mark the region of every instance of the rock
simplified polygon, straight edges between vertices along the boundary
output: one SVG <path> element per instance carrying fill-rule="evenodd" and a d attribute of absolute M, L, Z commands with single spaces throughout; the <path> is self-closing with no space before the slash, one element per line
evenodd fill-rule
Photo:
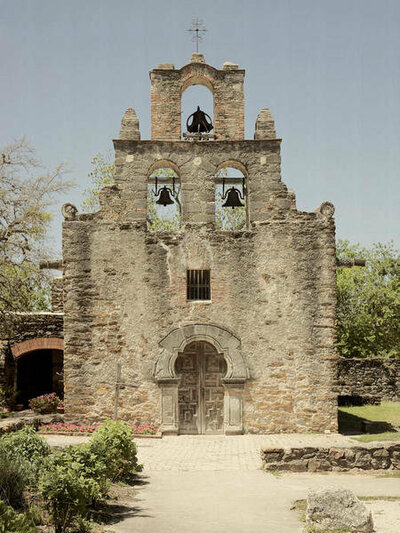
<path fill-rule="evenodd" d="M 343 530 L 349 533 L 372 533 L 374 529 L 371 512 L 367 510 L 366 506 L 349 490 L 337 487 L 330 487 L 316 491 L 311 491 L 308 496 L 307 503 L 306 524 L 314 529 L 312 531 L 323 532 L 333 530 Z"/>

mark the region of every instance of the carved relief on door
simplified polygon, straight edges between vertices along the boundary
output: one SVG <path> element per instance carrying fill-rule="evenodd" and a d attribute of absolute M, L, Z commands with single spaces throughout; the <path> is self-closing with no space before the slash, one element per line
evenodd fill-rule
<path fill-rule="evenodd" d="M 180 378 L 180 384 L 178 390 L 179 430 L 180 434 L 214 434 L 223 433 L 224 395 L 224 388 L 222 384 L 222 379 L 226 372 L 226 364 L 222 354 L 218 354 L 214 347 L 206 342 L 190 343 L 178 357 L 175 365 L 176 373 Z"/>

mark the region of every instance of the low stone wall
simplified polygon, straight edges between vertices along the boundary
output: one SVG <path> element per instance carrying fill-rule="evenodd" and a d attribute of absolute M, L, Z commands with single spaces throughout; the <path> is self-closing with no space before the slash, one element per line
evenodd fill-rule
<path fill-rule="evenodd" d="M 396 444 L 389 444 L 377 446 L 367 445 L 362 447 L 358 446 L 350 447 L 335 447 L 325 448 L 315 447 L 262 449 L 261 454 L 263 466 L 264 470 L 271 471 L 309 472 L 328 471 L 347 471 L 355 469 L 366 470 L 382 470 L 380 469 L 400 470 L 400 443 Z"/>
<path fill-rule="evenodd" d="M 337 370 L 337 391 L 339 398 L 339 404 L 345 404 L 347 399 L 350 403 L 357 404 L 380 403 L 380 401 L 400 401 L 400 359 L 373 358 L 361 359 L 354 359 L 339 358 Z"/>
<path fill-rule="evenodd" d="M 62 415 L 56 413 L 52 414 L 46 414 L 42 415 L 35 413 L 31 411 L 27 411 L 27 412 L 16 414 L 6 419 L 0 420 L 0 436 L 9 433 L 17 431 L 23 428 L 24 426 L 29 425 L 33 426 L 37 428 L 41 425 L 59 422 L 63 422 L 64 419 Z"/>

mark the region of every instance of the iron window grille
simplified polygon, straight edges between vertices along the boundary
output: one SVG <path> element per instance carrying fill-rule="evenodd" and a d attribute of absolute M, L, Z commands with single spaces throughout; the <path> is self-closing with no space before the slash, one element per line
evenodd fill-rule
<path fill-rule="evenodd" d="M 210 270 L 187 270 L 187 300 L 211 300 L 210 274 Z"/>

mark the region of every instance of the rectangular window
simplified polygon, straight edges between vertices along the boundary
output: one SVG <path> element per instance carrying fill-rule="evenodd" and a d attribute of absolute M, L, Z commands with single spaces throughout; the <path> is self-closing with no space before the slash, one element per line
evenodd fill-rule
<path fill-rule="evenodd" d="M 210 270 L 187 270 L 187 300 L 211 300 L 210 275 Z"/>

